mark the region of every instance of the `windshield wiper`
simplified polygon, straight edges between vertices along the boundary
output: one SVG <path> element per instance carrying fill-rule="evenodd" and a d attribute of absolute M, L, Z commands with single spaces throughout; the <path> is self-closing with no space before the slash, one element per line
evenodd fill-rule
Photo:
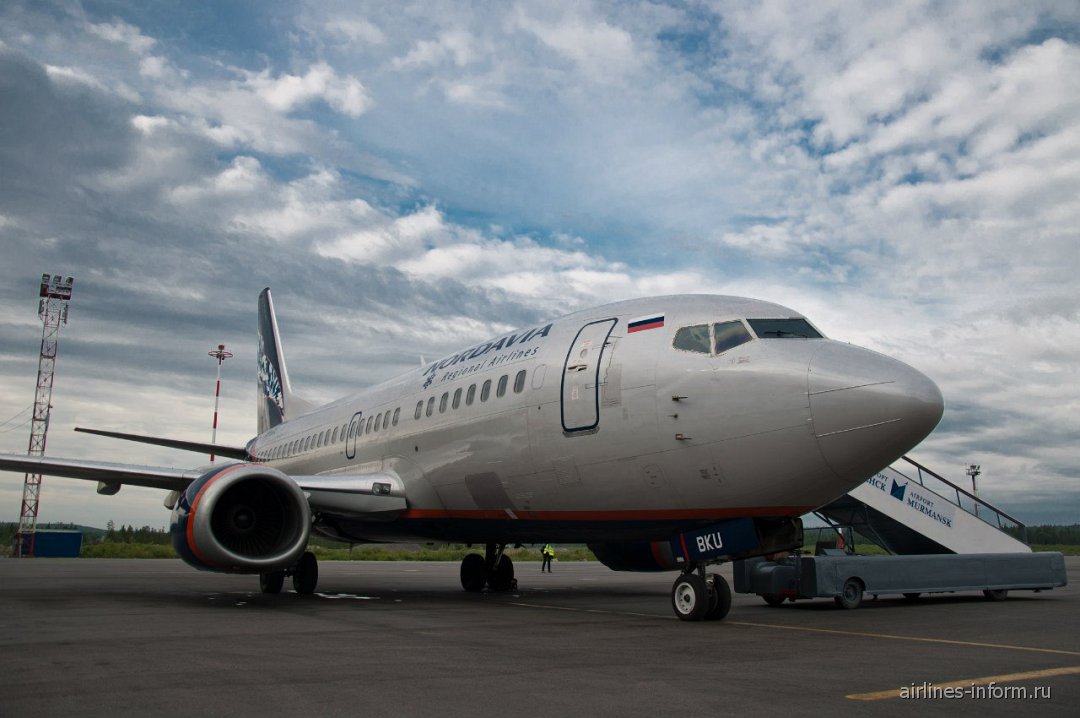
<path fill-rule="evenodd" d="M 796 337 L 809 339 L 810 337 L 804 334 L 782 330 L 770 330 L 772 331 L 759 332 L 759 336 L 765 337 L 766 336 L 773 336 L 778 338 L 789 337 Z"/>

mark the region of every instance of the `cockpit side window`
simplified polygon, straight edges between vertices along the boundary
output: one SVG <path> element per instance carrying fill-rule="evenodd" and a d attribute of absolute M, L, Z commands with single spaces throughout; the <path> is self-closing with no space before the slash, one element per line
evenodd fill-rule
<path fill-rule="evenodd" d="M 808 321 L 802 318 L 791 318 L 789 319 L 747 319 L 748 322 L 758 337 L 765 339 L 778 338 L 790 338 L 813 339 L 823 338 L 821 334 L 810 325 Z"/>
<path fill-rule="evenodd" d="M 715 352 L 719 354 L 743 344 L 752 340 L 752 337 L 740 321 L 736 320 L 732 321 L 714 324 L 715 342 Z"/>
<path fill-rule="evenodd" d="M 685 351 L 710 354 L 710 342 L 708 325 L 704 324 L 680 328 L 676 333 L 673 344 L 674 348 Z"/>

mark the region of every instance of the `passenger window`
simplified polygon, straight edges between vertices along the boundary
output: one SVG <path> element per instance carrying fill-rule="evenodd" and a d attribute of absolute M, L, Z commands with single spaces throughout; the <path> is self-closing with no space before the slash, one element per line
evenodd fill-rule
<path fill-rule="evenodd" d="M 433 413 L 435 399 L 433 396 L 428 399 L 426 410 L 426 416 L 431 417 Z"/>
<path fill-rule="evenodd" d="M 714 324 L 715 340 L 715 352 L 719 354 L 752 340 L 753 339 L 740 320 Z"/>
<path fill-rule="evenodd" d="M 708 325 L 697 325 L 693 326 L 680 328 L 676 333 L 673 344 L 674 348 L 685 351 L 708 354 L 710 353 L 710 343 L 709 338 Z"/>
<path fill-rule="evenodd" d="M 460 405 L 462 394 L 462 389 L 458 388 L 455 392 L 453 398 L 452 404 L 452 408 L 456 410 L 460 407 Z"/>
<path fill-rule="evenodd" d="M 490 396 L 491 384 L 491 380 L 486 380 L 482 386 L 480 398 L 481 402 L 486 402 Z"/>
<path fill-rule="evenodd" d="M 476 384 L 471 384 L 467 390 L 466 399 L 466 405 L 471 406 L 474 402 L 476 391 Z"/>
<path fill-rule="evenodd" d="M 423 406 L 423 402 L 422 400 L 417 403 L 414 414 L 414 419 L 419 420 L 421 416 Z"/>
<path fill-rule="evenodd" d="M 337 442 L 338 434 L 338 427 L 335 427 L 333 431 L 332 440 L 331 438 L 331 443 L 335 443 Z"/>
<path fill-rule="evenodd" d="M 367 421 L 365 430 L 365 434 L 370 434 L 372 430 L 372 426 L 374 417 L 369 416 Z"/>
<path fill-rule="evenodd" d="M 444 413 L 447 408 L 449 396 L 448 392 L 444 392 L 440 398 L 439 409 L 439 413 Z"/>
<path fill-rule="evenodd" d="M 399 422 L 400 411 L 400 407 L 395 409 L 393 416 L 392 423 L 393 426 L 397 426 Z"/>
<path fill-rule="evenodd" d="M 521 370 L 516 375 L 513 389 L 515 393 L 520 393 L 524 390 L 526 375 L 526 370 Z"/>
<path fill-rule="evenodd" d="M 500 398 L 504 396 L 506 392 L 508 381 L 508 375 L 502 375 L 499 380 L 497 387 L 496 395 Z"/>
<path fill-rule="evenodd" d="M 316 443 L 316 448 L 320 448 L 323 444 L 324 432 L 320 432 L 320 433 L 317 438 Z"/>
<path fill-rule="evenodd" d="M 380 430 L 380 426 L 382 419 L 382 413 L 380 413 L 376 416 L 373 427 L 375 432 L 377 432 Z"/>
<path fill-rule="evenodd" d="M 389 410 L 384 414 L 382 427 L 384 431 L 388 428 L 390 420 L 390 414 Z"/>

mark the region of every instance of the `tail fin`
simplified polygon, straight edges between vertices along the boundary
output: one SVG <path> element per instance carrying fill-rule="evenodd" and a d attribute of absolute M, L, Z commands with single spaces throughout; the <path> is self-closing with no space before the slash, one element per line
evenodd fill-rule
<path fill-rule="evenodd" d="M 311 410 L 312 406 L 307 402 L 293 395 L 287 373 L 271 296 L 270 289 L 266 288 L 259 294 L 258 311 L 258 374 L 257 378 L 258 430 L 260 434 L 286 420 Z"/>

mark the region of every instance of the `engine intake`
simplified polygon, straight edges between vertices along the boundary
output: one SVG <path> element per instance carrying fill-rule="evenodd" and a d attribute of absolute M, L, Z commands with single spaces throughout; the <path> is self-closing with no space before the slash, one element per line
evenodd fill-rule
<path fill-rule="evenodd" d="M 307 545 L 311 522 L 310 508 L 302 490 L 289 476 L 271 467 L 257 464 L 233 464 L 215 468 L 190 485 L 179 499 L 172 513 L 171 532 L 173 546 L 184 561 L 198 569 L 237 573 L 261 573 L 288 568 L 296 564 Z"/>

